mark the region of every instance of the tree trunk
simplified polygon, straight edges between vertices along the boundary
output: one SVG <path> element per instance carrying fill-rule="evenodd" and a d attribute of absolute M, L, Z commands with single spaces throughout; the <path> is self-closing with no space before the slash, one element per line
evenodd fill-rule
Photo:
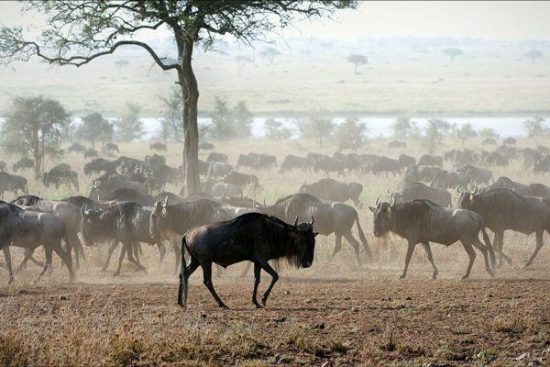
<path fill-rule="evenodd" d="M 181 57 L 181 71 L 179 74 L 179 78 L 182 90 L 184 101 L 183 116 L 184 138 L 183 161 L 185 180 L 185 194 L 188 195 L 198 192 L 200 189 L 199 166 L 198 161 L 198 126 L 197 115 L 199 93 L 197 81 L 192 66 L 193 41 L 184 41 L 183 50 Z"/>

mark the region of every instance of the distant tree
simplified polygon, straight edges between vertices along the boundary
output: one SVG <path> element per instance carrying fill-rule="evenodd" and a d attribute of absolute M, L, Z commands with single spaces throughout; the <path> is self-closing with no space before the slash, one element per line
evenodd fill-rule
<path fill-rule="evenodd" d="M 260 54 L 260 56 L 268 60 L 270 64 L 274 64 L 276 58 L 281 55 L 281 52 L 277 49 L 273 47 L 271 47 L 264 49 Z"/>
<path fill-rule="evenodd" d="M 302 137 L 309 138 L 314 138 L 318 143 L 321 148 L 324 142 L 326 142 L 332 135 L 334 128 L 334 124 L 331 118 L 327 117 L 325 113 L 319 112 L 312 112 L 309 117 L 303 120 L 298 123 L 298 128 Z"/>
<path fill-rule="evenodd" d="M 392 127 L 393 133 L 395 137 L 404 138 L 408 137 L 411 133 L 413 128 L 413 126 L 409 117 L 404 116 L 400 116 L 393 122 Z"/>
<path fill-rule="evenodd" d="M 441 51 L 448 56 L 449 56 L 451 61 L 454 61 L 455 57 L 463 55 L 463 51 L 461 49 L 457 48 L 446 48 Z"/>
<path fill-rule="evenodd" d="M 3 150 L 7 154 L 18 154 L 22 156 L 32 156 L 35 162 L 34 170 L 35 178 L 39 178 L 43 171 L 45 160 L 49 157 L 57 157 L 60 153 L 60 147 L 70 120 L 70 116 L 59 102 L 55 100 L 39 96 L 30 98 L 16 97 L 13 101 L 13 105 L 2 127 L 0 138 Z"/>
<path fill-rule="evenodd" d="M 354 70 L 355 74 L 359 74 L 358 71 L 358 67 L 362 65 L 366 65 L 368 61 L 366 56 L 365 55 L 357 54 L 351 54 L 347 57 L 347 61 L 353 64 L 354 66 Z"/>
<path fill-rule="evenodd" d="M 163 116 L 161 120 L 161 135 L 164 140 L 180 140 L 183 135 L 183 125 L 182 121 L 183 117 L 183 99 L 181 93 L 181 88 L 172 88 L 170 95 L 167 97 L 160 97 L 161 101 L 163 102 L 164 108 Z"/>
<path fill-rule="evenodd" d="M 116 120 L 115 125 L 115 133 L 118 141 L 127 142 L 139 139 L 144 135 L 143 122 L 140 120 L 141 108 L 140 106 L 134 103 L 129 102 L 126 106 L 126 110 L 119 119 Z"/>
<path fill-rule="evenodd" d="M 233 126 L 235 130 L 235 134 L 237 137 L 246 138 L 251 136 L 251 129 L 253 121 L 253 115 L 248 109 L 245 101 L 239 101 L 234 107 L 231 112 L 231 117 Z"/>
<path fill-rule="evenodd" d="M 348 118 L 342 123 L 335 128 L 335 133 L 334 135 L 340 151 L 341 150 L 349 149 L 355 151 L 362 147 L 366 142 L 366 136 L 367 128 L 366 123 L 360 121 L 354 117 Z"/>
<path fill-rule="evenodd" d="M 118 70 L 122 70 L 120 69 L 127 67 L 129 65 L 129 61 L 124 59 L 120 59 L 116 61 L 115 60 L 115 65 Z"/>
<path fill-rule="evenodd" d="M 443 140 L 445 136 L 449 131 L 451 129 L 451 125 L 447 122 L 443 120 L 439 119 L 429 119 L 423 135 L 423 142 L 428 149 L 429 153 L 434 154 L 438 146 L 443 144 Z"/>
<path fill-rule="evenodd" d="M 545 125 L 545 119 L 541 117 L 534 117 L 523 122 L 524 128 L 527 130 L 528 136 L 534 140 L 537 145 L 538 143 L 538 139 L 544 135 L 548 132 L 548 130 Z"/>
<path fill-rule="evenodd" d="M 539 59 L 542 59 L 544 56 L 543 52 L 539 50 L 535 49 L 533 49 L 526 53 L 525 52 L 525 56 L 530 59 L 531 59 L 532 62 L 534 62 Z"/>
<path fill-rule="evenodd" d="M 232 123 L 231 111 L 226 100 L 219 97 L 215 97 L 214 108 L 210 116 L 212 120 L 212 123 L 208 130 L 211 137 L 222 140 L 234 138 L 237 134 Z"/>
<path fill-rule="evenodd" d="M 465 146 L 465 141 L 470 138 L 477 136 L 477 134 L 470 123 L 467 123 L 459 127 L 455 126 L 453 130 L 456 137 L 461 140 L 463 150 Z"/>
<path fill-rule="evenodd" d="M 82 118 L 82 122 L 75 131 L 75 135 L 77 139 L 88 142 L 95 148 L 95 143 L 98 141 L 105 143 L 112 140 L 114 133 L 113 124 L 106 120 L 100 113 L 96 112 L 87 115 Z"/>
<path fill-rule="evenodd" d="M 275 140 L 284 140 L 288 139 L 292 136 L 292 132 L 290 129 L 283 126 L 282 122 L 273 118 L 268 118 L 264 124 L 265 134 L 267 138 Z"/>
<path fill-rule="evenodd" d="M 480 136 L 486 139 L 488 138 L 497 139 L 499 138 L 499 134 L 493 129 L 489 128 L 483 128 L 479 133 Z"/>

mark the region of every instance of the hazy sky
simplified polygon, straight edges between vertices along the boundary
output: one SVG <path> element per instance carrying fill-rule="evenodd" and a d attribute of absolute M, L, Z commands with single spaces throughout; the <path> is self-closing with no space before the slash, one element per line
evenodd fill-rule
<path fill-rule="evenodd" d="M 301 22 L 283 31 L 282 35 L 289 37 L 299 35 L 308 36 L 313 35 L 323 38 L 352 39 L 371 36 L 436 36 L 469 37 L 489 39 L 550 39 L 550 2 L 532 2 L 528 1 L 496 2 L 473 1 L 469 2 L 431 2 L 426 1 L 396 2 L 369 1 L 361 3 L 356 11 L 349 10 L 338 12 L 333 21 L 328 19 Z M 21 18 L 17 10 L 19 5 L 13 2 L 0 2 L 0 24 L 14 25 L 32 21 L 29 17 Z"/>

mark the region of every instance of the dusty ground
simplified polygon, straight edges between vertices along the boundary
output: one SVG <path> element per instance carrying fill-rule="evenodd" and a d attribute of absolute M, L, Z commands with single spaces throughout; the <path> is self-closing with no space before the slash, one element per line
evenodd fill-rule
<path fill-rule="evenodd" d="M 39 268 L 31 267 L 19 276 L 15 286 L 6 288 L 7 274 L 0 269 L 0 359 L 3 365 L 237 365 L 357 365 L 432 366 L 483 366 L 550 365 L 550 301 L 549 250 L 545 248 L 531 269 L 522 268 L 522 257 L 512 266 L 500 270 L 496 279 L 490 279 L 483 270 L 479 256 L 469 281 L 458 280 L 466 266 L 460 262 L 466 256 L 458 245 L 450 249 L 435 248 L 441 279 L 430 280 L 430 268 L 421 250 L 416 252 L 407 280 L 397 280 L 401 269 L 403 248 L 398 248 L 398 259 L 386 265 L 372 265 L 361 268 L 348 265 L 352 258 L 349 252 L 340 255 L 337 261 L 329 262 L 321 249 L 313 267 L 306 270 L 282 270 L 283 275 L 265 309 L 256 310 L 250 302 L 252 283 L 251 275 L 240 279 L 241 266 L 230 269 L 214 280 L 216 288 L 232 311 L 219 310 L 197 274 L 192 277 L 187 312 L 176 306 L 177 285 L 170 262 L 146 275 L 134 272 L 130 266 L 123 267 L 123 276 L 114 278 L 107 274 L 100 274 L 93 265 L 81 271 L 79 279 L 74 285 L 67 282 L 66 271 L 57 265 L 53 275 L 34 285 L 29 284 Z M 150 269 L 155 268 L 156 251 L 148 251 Z M 266 286 L 270 278 L 264 275 L 262 286 Z"/>

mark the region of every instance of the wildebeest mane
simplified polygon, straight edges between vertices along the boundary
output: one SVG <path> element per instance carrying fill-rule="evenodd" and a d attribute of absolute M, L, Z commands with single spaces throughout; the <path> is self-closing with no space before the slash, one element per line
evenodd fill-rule
<path fill-rule="evenodd" d="M 296 208 L 296 206 L 306 205 L 308 207 L 312 205 L 316 205 L 322 203 L 320 199 L 313 195 L 308 193 L 299 193 L 297 194 L 293 194 L 278 200 L 272 205 L 266 208 L 265 207 L 265 212 L 285 220 L 292 220 L 295 218 L 287 218 L 287 214 L 291 214 L 302 212 L 304 207 Z M 298 202 L 295 202 L 297 198 L 302 199 Z"/>
<path fill-rule="evenodd" d="M 392 222 L 395 223 L 400 233 L 406 233 L 421 228 L 427 230 L 431 225 L 431 217 L 435 208 L 440 208 L 439 206 L 427 199 L 419 199 L 399 204 L 395 204 L 391 207 L 392 211 Z"/>
<path fill-rule="evenodd" d="M 184 232 L 196 226 L 223 220 L 227 218 L 227 214 L 220 204 L 214 201 L 207 199 L 199 199 L 197 200 L 189 201 L 166 206 L 168 215 L 165 219 L 165 228 L 175 231 L 176 229 L 180 231 Z"/>

